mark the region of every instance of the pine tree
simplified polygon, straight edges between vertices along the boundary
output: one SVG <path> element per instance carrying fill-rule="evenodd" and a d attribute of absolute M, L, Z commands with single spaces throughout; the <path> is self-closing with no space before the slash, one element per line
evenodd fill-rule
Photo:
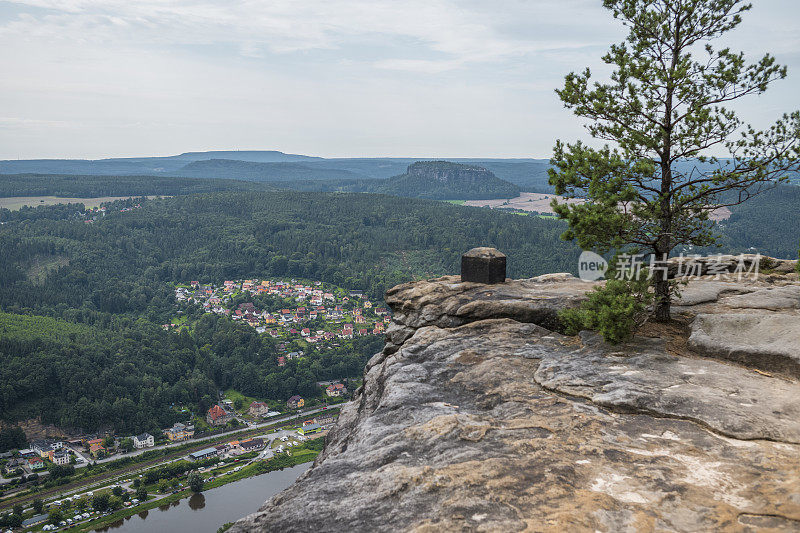
<path fill-rule="evenodd" d="M 588 122 L 586 128 L 593 137 L 612 144 L 596 150 L 579 142 L 572 145 L 556 142 L 549 179 L 558 194 L 587 200 L 583 203 L 554 203 L 555 212 L 570 224 L 565 239 L 576 239 L 581 248 L 608 251 L 634 247 L 654 258 L 655 320 L 669 321 L 672 290 L 663 262 L 678 245 L 708 246 L 716 239 L 709 214 L 718 207 L 736 205 L 786 179 L 787 172 L 798 170 L 800 113 L 786 114 L 767 130 L 759 131 L 744 123 L 726 105 L 747 96 L 762 94 L 773 81 L 786 77 L 787 70 L 768 54 L 755 63 L 748 63 L 743 53 L 713 48 L 709 43 L 737 27 L 751 6 L 738 0 L 604 0 L 604 4 L 630 31 L 624 43 L 613 45 L 602 60 L 614 68 L 608 83 L 593 82 L 590 70 L 566 75 L 564 88 L 556 91 L 566 107 Z M 682 170 L 687 160 L 698 161 L 690 171 Z M 723 159 L 709 155 L 715 153 L 729 154 Z"/>

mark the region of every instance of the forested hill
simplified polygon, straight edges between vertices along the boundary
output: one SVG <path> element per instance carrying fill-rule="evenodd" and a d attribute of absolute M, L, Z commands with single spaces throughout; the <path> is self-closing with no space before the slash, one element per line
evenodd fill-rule
<path fill-rule="evenodd" d="M 509 253 L 509 274 L 516 277 L 573 269 L 579 251 L 559 239 L 563 223 L 431 201 L 365 194 L 279 192 L 225 192 L 143 201 L 140 209 L 120 213 L 121 200 L 93 223 L 74 219 L 74 209 L 48 205 L 6 216 L 0 230 L 0 418 L 8 421 L 39 417 L 42 421 L 90 431 L 108 425 L 121 432 L 152 431 L 183 417 L 170 406 L 180 404 L 202 411 L 213 403 L 216 389 L 234 388 L 247 395 L 284 400 L 293 394 L 317 394 L 316 381 L 357 376 L 380 342 L 379 336 L 360 337 L 338 353 L 313 353 L 277 368 L 275 341 L 244 324 L 196 310 L 193 330 L 179 334 L 163 331 L 159 326 L 173 319 L 176 308 L 172 283 L 195 279 L 202 282 L 285 276 L 327 281 L 379 297 L 386 288 L 410 279 L 458 272 L 460 254 L 477 245 L 493 245 Z"/>
<path fill-rule="evenodd" d="M 192 177 L 238 179 L 266 182 L 285 182 L 297 180 L 337 180 L 362 179 L 368 177 L 345 169 L 329 168 L 317 166 L 313 167 L 306 164 L 291 162 L 254 162 L 225 159 L 212 159 L 210 160 L 196 161 L 188 164 L 177 171 L 182 176 Z"/>
<path fill-rule="evenodd" d="M 420 161 L 410 165 L 405 174 L 390 178 L 377 187 L 379 192 L 403 196 L 438 199 L 480 199 L 511 198 L 519 195 L 520 187 L 496 177 L 492 172 L 482 167 L 442 161 Z"/>
<path fill-rule="evenodd" d="M 408 166 L 421 158 L 324 158 L 271 151 L 213 151 L 209 152 L 189 152 L 173 156 L 122 158 L 95 160 L 0 160 L 0 174 L 108 175 L 121 176 L 125 175 L 224 178 L 242 179 L 265 182 L 292 182 L 291 188 L 323 190 L 339 189 L 360 192 L 369 191 L 366 185 L 352 182 L 340 183 L 347 180 L 381 180 L 402 174 Z M 520 186 L 523 190 L 537 192 L 553 192 L 548 183 L 547 170 L 549 166 L 547 159 L 527 159 L 455 158 L 452 162 L 478 165 L 491 171 L 500 178 Z M 301 183 L 307 179 L 311 183 Z"/>
<path fill-rule="evenodd" d="M 179 416 L 170 405 L 181 404 L 202 410 L 213 402 L 216 389 L 232 387 L 247 395 L 285 400 L 289 395 L 315 393 L 316 381 L 356 375 L 375 348 L 366 337 L 338 354 L 314 354 L 277 368 L 274 341 L 245 325 L 196 310 L 196 325 L 190 333 L 173 334 L 158 327 L 175 317 L 174 283 L 189 280 L 218 283 L 226 279 L 292 277 L 322 280 L 380 297 L 386 288 L 410 279 L 458 272 L 461 253 L 477 245 L 495 246 L 509 255 L 509 276 L 517 278 L 575 269 L 578 249 L 558 239 L 566 225 L 556 220 L 450 205 L 442 202 L 369 194 L 274 191 L 227 191 L 142 201 L 142 208 L 121 213 L 126 201 L 119 201 L 93 223 L 75 218 L 75 208 L 48 205 L 12 213 L 0 209 L 0 418 L 6 420 L 39 417 L 45 422 L 91 430 L 106 425 L 127 433 L 165 427 Z M 800 187 L 782 187 L 751 200 L 722 223 L 724 251 L 743 251 L 752 245 L 765 254 L 796 258 L 800 213 Z M 107 194 L 125 194 L 131 191 L 109 190 Z"/>
<path fill-rule="evenodd" d="M 510 253 L 510 274 L 517 277 L 574 269 L 577 248 L 558 239 L 564 227 L 560 222 L 434 202 L 368 194 L 316 193 L 277 191 L 183 196 L 145 202 L 143 209 L 108 216 L 91 225 L 80 221 L 43 219 L 32 211 L 30 218 L 0 225 L 0 246 L 7 251 L 0 265 L 0 306 L 51 312 L 61 306 L 116 312 L 160 311 L 166 298 L 163 283 L 182 280 L 218 281 L 251 276 L 296 276 L 322 280 L 355 289 L 362 289 L 379 298 L 386 288 L 409 279 L 457 272 L 460 254 L 474 246 L 491 245 Z M 57 264 L 39 286 L 33 282 L 31 271 L 33 265 Z"/>
<path fill-rule="evenodd" d="M 797 259 L 800 236 L 800 185 L 780 185 L 756 196 L 737 206 L 731 207 L 732 215 L 726 220 L 720 221 L 717 229 L 721 236 L 718 242 L 719 248 L 708 248 L 698 251 L 706 254 L 756 252 L 773 257 L 785 259 Z"/>
<path fill-rule="evenodd" d="M 258 191 L 271 190 L 276 187 L 261 183 L 222 179 L 206 179 L 159 176 L 128 176 L 68 175 L 46 174 L 0 174 L 0 197 L 23 197 L 42 196 L 73 197 L 136 196 L 163 195 L 167 196 L 226 191 Z"/>

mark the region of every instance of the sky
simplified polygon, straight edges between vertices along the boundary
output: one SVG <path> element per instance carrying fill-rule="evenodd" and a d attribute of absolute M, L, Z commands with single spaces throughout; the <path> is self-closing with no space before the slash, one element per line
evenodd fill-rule
<path fill-rule="evenodd" d="M 589 67 L 599 75 L 608 74 L 600 59 L 610 44 L 624 39 L 624 30 L 601 5 L 601 0 L 365 0 L 218 0 L 38 0 L 0 1 L 0 159 L 81 158 L 170 155 L 188 151 L 265 149 L 327 157 L 550 157 L 555 140 L 589 139 L 578 119 L 565 109 L 554 92 L 567 73 Z M 763 128 L 784 113 L 800 108 L 800 0 L 754 0 L 755 6 L 725 43 L 755 59 L 768 51 L 789 68 L 789 77 L 760 97 L 750 97 L 738 110 L 743 118 Z"/>

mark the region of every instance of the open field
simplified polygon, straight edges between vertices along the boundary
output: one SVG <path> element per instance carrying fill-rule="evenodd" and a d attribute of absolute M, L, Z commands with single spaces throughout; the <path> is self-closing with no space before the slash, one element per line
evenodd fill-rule
<path fill-rule="evenodd" d="M 541 214 L 554 214 L 550 202 L 555 198 L 561 203 L 582 203 L 581 199 L 569 199 L 553 194 L 522 192 L 518 197 L 509 199 L 479 200 L 472 200 L 464 201 L 463 205 L 480 207 L 484 207 L 508 209 L 514 209 L 522 211 L 534 211 Z M 727 207 L 722 207 L 710 213 L 711 220 L 724 220 L 730 218 L 731 212 Z"/>
<path fill-rule="evenodd" d="M 29 197 L 0 197 L 0 208 L 5 208 L 11 210 L 17 210 L 25 206 L 33 207 L 43 205 L 49 205 L 75 203 L 83 203 L 86 208 L 92 208 L 99 207 L 102 203 L 131 198 L 132 196 L 98 197 L 94 198 L 70 198 L 50 196 L 33 196 Z M 148 199 L 158 198 L 160 196 L 147 196 Z"/>
<path fill-rule="evenodd" d="M 526 192 L 522 192 L 518 197 L 509 199 L 479 200 L 469 200 L 464 202 L 464 205 L 471 206 L 496 208 L 511 209 L 515 209 L 523 211 L 535 211 L 539 213 L 553 213 L 550 203 L 553 198 L 557 198 L 560 202 L 564 202 L 565 198 L 552 194 L 547 194 Z M 580 200 L 570 200 L 570 203 L 580 203 Z"/>

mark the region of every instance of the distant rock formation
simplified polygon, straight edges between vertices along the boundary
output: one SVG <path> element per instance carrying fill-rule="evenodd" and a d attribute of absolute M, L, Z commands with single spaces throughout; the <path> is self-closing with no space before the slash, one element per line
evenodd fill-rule
<path fill-rule="evenodd" d="M 379 186 L 376 192 L 401 196 L 435 199 L 451 199 L 456 200 L 479 199 L 510 198 L 518 196 L 520 190 L 518 186 L 496 177 L 491 171 L 478 166 L 461 164 L 444 161 L 420 161 L 410 165 L 405 174 L 389 178 Z"/>
<path fill-rule="evenodd" d="M 237 522 L 230 531 L 735 531 L 800 531 L 800 353 L 800 286 L 796 274 L 768 273 L 757 281 L 729 282 L 707 278 L 689 283 L 675 307 L 679 325 L 648 324 L 632 342 L 612 347 L 588 331 L 575 338 L 558 334 L 557 310 L 579 304 L 590 285 L 563 273 L 493 285 L 463 283 L 455 276 L 405 284 L 388 291 L 385 299 L 394 311 L 385 349 L 367 363 L 364 385 L 344 408 L 322 454 L 295 484 L 265 504 L 260 511 Z"/>

